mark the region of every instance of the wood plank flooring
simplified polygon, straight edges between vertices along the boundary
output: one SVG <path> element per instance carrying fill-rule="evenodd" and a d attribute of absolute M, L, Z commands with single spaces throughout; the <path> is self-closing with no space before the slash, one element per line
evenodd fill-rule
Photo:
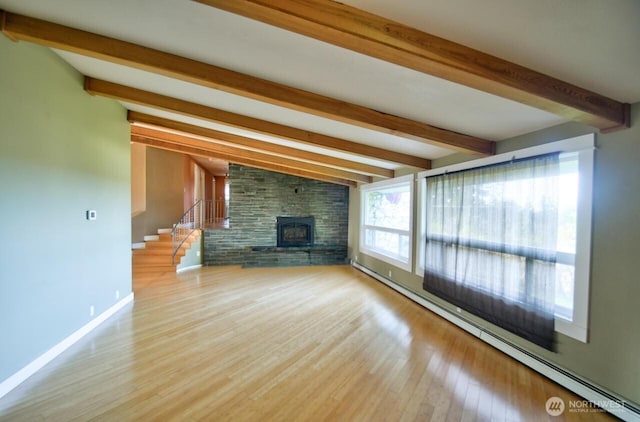
<path fill-rule="evenodd" d="M 139 275 L 134 279 L 135 301 L 0 400 L 0 420 L 5 421 L 169 421 L 334 421 L 481 421 L 612 420 L 604 413 L 565 414 L 554 419 L 546 414 L 545 401 L 553 396 L 572 401 L 580 398 L 349 266 L 264 269 L 242 269 L 238 267 L 208 267 L 180 274 Z"/>

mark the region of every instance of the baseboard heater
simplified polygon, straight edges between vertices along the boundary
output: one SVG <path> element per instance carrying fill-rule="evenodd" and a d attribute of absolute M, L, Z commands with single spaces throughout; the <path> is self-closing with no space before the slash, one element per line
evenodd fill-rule
<path fill-rule="evenodd" d="M 469 320 L 446 309 L 366 267 L 352 260 L 352 266 L 372 277 L 417 303 L 461 328 L 513 358 L 571 391 L 605 410 L 612 410 L 611 414 L 625 421 L 640 422 L 640 408 L 608 391 L 583 379 L 575 374 L 556 365 L 530 352 L 502 337 L 493 333 Z"/>

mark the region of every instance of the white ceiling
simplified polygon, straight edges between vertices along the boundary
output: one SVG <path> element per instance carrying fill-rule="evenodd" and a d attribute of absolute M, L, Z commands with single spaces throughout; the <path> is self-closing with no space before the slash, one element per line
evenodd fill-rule
<path fill-rule="evenodd" d="M 564 122 L 563 118 L 540 110 L 334 46 L 188 0 L 0 0 L 0 8 L 143 45 L 262 78 L 458 132 L 497 141 Z M 341 0 L 346 4 L 374 13 L 519 64 L 623 102 L 640 102 L 640 0 Z M 69 53 L 58 52 L 67 62 L 86 75 L 254 117 L 361 143 L 432 159 L 451 154 L 450 150 L 272 105 L 157 75 Z M 130 109 L 226 131 L 247 135 L 270 142 L 293 145 L 284 141 L 155 110 L 127 104 Z M 398 168 L 397 164 L 305 146 L 304 149 L 390 168 Z"/>

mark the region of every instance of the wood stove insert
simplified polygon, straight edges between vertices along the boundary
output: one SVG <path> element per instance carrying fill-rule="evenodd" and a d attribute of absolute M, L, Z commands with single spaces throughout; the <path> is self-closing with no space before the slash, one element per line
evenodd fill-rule
<path fill-rule="evenodd" d="M 314 244 L 315 218 L 313 216 L 299 217 L 289 217 L 282 216 L 277 218 L 277 247 L 290 247 L 313 246 Z"/>

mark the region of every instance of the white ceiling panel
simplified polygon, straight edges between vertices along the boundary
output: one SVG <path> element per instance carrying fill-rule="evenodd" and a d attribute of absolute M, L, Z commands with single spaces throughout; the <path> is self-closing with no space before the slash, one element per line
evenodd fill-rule
<path fill-rule="evenodd" d="M 495 141 L 563 123 L 564 118 L 538 109 L 357 53 L 188 0 L 0 0 L 0 8 L 120 39 L 200 61 L 460 133 Z M 343 0 L 345 4 L 365 10 L 519 64 L 620 101 L 632 103 L 640 101 L 640 24 L 640 2 L 636 0 L 483 0 Z M 82 74 L 176 98 L 301 129 L 424 158 L 435 159 L 451 154 L 452 150 L 258 101 L 147 72 L 58 50 L 61 56 Z M 274 143 L 388 168 L 397 168 L 398 164 L 296 143 L 136 105 L 123 104 L 130 109 Z"/>
<path fill-rule="evenodd" d="M 269 121 L 381 148 L 388 149 L 425 158 L 437 158 L 451 154 L 450 150 L 403 138 L 323 118 L 250 99 L 143 71 L 66 52 L 56 51 L 69 63 L 85 75 L 196 103 Z M 258 138 L 278 143 L 278 139 L 263 136 Z M 150 108 L 146 108 L 148 113 L 161 116 Z M 219 130 L 225 130 L 219 125 Z"/>
<path fill-rule="evenodd" d="M 315 146 L 306 145 L 292 141 L 284 140 L 228 126 L 222 125 L 199 119 L 185 116 L 178 114 L 155 109 L 125 102 L 121 102 L 125 108 L 134 111 L 202 127 L 229 133 L 279 145 L 290 147 L 334 157 L 390 169 L 396 169 L 400 167 L 399 165 L 391 162 L 378 160 L 357 155 Z"/>

